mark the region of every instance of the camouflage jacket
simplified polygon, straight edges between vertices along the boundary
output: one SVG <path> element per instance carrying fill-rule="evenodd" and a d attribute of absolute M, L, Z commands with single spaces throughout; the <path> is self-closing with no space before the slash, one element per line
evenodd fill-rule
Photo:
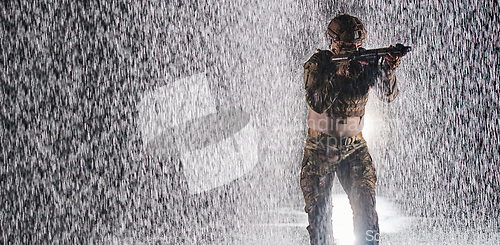
<path fill-rule="evenodd" d="M 307 102 L 312 109 L 319 114 L 328 113 L 328 116 L 345 117 L 363 116 L 370 89 L 374 87 L 377 95 L 382 101 L 390 102 L 394 100 L 398 93 L 396 78 L 393 73 L 399 63 L 399 59 L 395 64 L 390 64 L 383 58 L 373 61 L 367 66 L 355 61 L 347 63 L 345 62 L 332 62 L 331 58 L 333 54 L 328 50 L 318 50 L 304 65 L 304 75 L 306 95 Z"/>

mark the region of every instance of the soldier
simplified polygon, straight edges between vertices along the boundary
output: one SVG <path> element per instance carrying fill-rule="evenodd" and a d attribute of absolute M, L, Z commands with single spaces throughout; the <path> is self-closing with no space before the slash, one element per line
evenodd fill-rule
<path fill-rule="evenodd" d="M 380 99 L 390 102 L 397 96 L 398 90 L 394 72 L 402 57 L 392 53 L 382 58 L 369 60 L 357 60 L 346 62 L 335 62 L 331 60 L 332 56 L 358 50 L 362 45 L 366 35 L 362 22 L 358 18 L 342 14 L 333 19 L 328 25 L 327 34 L 331 40 L 330 50 L 318 50 L 304 65 L 304 74 L 306 95 L 309 111 L 307 123 L 309 128 L 303 157 L 300 182 L 306 204 L 305 210 L 308 214 L 309 224 L 308 228 L 311 244 L 333 244 L 331 190 L 333 180 L 336 173 L 349 199 L 354 217 L 354 231 L 358 244 L 378 244 L 379 233 L 378 218 L 375 208 L 375 194 L 376 172 L 365 141 L 361 133 L 364 123 L 364 114 L 369 92 L 372 86 Z"/>

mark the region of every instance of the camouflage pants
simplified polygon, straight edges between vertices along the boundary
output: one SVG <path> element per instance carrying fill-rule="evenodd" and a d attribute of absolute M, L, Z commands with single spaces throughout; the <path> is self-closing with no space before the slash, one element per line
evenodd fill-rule
<path fill-rule="evenodd" d="M 343 188 L 348 196 L 354 216 L 354 231 L 358 244 L 378 244 L 379 233 L 378 218 L 375 208 L 375 193 L 376 173 L 365 141 L 360 133 L 351 144 L 341 145 L 338 138 L 319 133 L 309 128 L 305 147 L 300 179 L 301 186 L 306 204 L 305 210 L 308 214 L 309 224 L 308 229 L 312 245 L 322 244 L 333 244 L 331 189 L 334 177 L 336 173 Z"/>

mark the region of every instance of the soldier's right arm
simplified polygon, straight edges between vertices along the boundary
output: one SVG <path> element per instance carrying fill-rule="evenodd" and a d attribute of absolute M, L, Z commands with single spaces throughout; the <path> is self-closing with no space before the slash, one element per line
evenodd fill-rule
<path fill-rule="evenodd" d="M 332 84 L 329 80 L 330 78 L 328 70 L 324 65 L 328 64 L 327 59 L 324 54 L 320 52 L 313 55 L 304 65 L 304 78 L 306 94 L 306 99 L 309 106 L 317 113 L 321 114 L 325 111 L 332 105 L 336 98 L 339 92 Z"/>

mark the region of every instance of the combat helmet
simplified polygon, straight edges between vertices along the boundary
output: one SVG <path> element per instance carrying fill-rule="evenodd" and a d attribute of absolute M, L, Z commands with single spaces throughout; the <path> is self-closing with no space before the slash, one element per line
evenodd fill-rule
<path fill-rule="evenodd" d="M 327 28 L 327 34 L 333 41 L 338 42 L 355 43 L 359 43 L 363 42 L 366 37 L 366 32 L 362 22 L 357 18 L 343 13 L 332 19 Z"/>

